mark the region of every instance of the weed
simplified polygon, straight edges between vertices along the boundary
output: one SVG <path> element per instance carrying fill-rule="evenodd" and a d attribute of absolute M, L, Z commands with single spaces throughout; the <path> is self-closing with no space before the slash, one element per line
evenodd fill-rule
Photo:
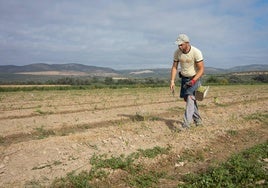
<path fill-rule="evenodd" d="M 89 183 L 89 179 L 92 179 L 89 176 L 88 172 L 84 171 L 83 171 L 77 175 L 76 176 L 74 172 L 68 173 L 66 178 L 59 178 L 54 181 L 51 186 L 51 187 L 56 188 L 67 187 L 84 188 L 89 188 L 91 187 Z"/>
<path fill-rule="evenodd" d="M 117 170 L 119 169 L 125 171 L 128 175 L 122 178 L 129 186 L 140 187 L 150 187 L 154 184 L 158 183 L 160 178 L 165 176 L 165 173 L 162 172 L 148 171 L 144 168 L 144 166 L 135 162 L 140 156 L 146 157 L 153 158 L 161 154 L 166 154 L 170 149 L 170 147 L 166 148 L 162 148 L 157 146 L 152 149 L 140 150 L 131 154 L 127 156 L 123 155 L 117 157 L 112 155 L 109 159 L 106 154 L 98 155 L 94 154 L 90 160 L 90 164 L 93 166 L 89 172 L 83 171 L 77 175 L 73 172 L 68 174 L 67 177 L 57 179 L 52 183 L 52 187 L 93 187 L 90 182 L 97 179 L 105 181 L 105 178 L 107 178 L 111 170 Z"/>
<path fill-rule="evenodd" d="M 53 112 L 42 111 L 41 109 L 37 109 L 34 111 L 41 115 L 43 115 L 52 114 Z"/>
<path fill-rule="evenodd" d="M 184 151 L 183 152 L 179 160 L 179 162 L 186 161 L 193 162 L 200 161 L 204 161 L 204 151 L 202 150 L 193 151 L 189 149 L 187 149 Z"/>
<path fill-rule="evenodd" d="M 138 150 L 142 156 L 149 158 L 154 158 L 158 155 L 162 154 L 166 154 L 170 151 L 171 147 L 163 148 L 162 148 L 158 146 L 157 146 L 152 149 L 148 149 L 144 150 L 140 149 Z"/>
<path fill-rule="evenodd" d="M 231 116 L 230 116 L 228 121 L 231 122 L 237 122 L 238 120 L 238 118 L 236 114 L 231 114 Z"/>
<path fill-rule="evenodd" d="M 0 96 L 0 103 L 4 98 L 4 96 Z"/>
<path fill-rule="evenodd" d="M 38 139 L 42 139 L 46 138 L 51 135 L 55 135 L 55 132 L 51 130 L 45 130 L 42 125 L 41 127 L 37 128 L 36 127 L 37 135 Z"/>
<path fill-rule="evenodd" d="M 259 121 L 267 125 L 268 123 L 268 113 L 256 113 L 249 115 L 243 118 L 248 121 L 255 120 Z"/>
<path fill-rule="evenodd" d="M 238 134 L 237 130 L 228 130 L 226 131 L 228 135 L 234 136 L 238 135 Z"/>
<path fill-rule="evenodd" d="M 126 140 L 125 142 L 124 140 L 125 145 L 128 147 L 130 142 Z"/>
<path fill-rule="evenodd" d="M 268 142 L 258 145 L 250 149 L 239 154 L 234 155 L 227 161 L 216 168 L 210 168 L 206 173 L 202 174 L 189 174 L 184 177 L 185 185 L 179 185 L 179 187 L 240 187 L 266 187 L 268 183 L 267 182 L 268 179 L 267 174 L 267 170 L 265 167 L 265 163 L 264 159 L 267 159 L 268 155 Z"/>
<path fill-rule="evenodd" d="M 44 186 L 41 186 L 41 182 L 38 180 L 30 180 L 32 181 L 28 181 L 25 183 L 25 187 L 28 187 L 31 188 L 29 187 L 34 188 L 41 188 Z"/>
<path fill-rule="evenodd" d="M 77 160 L 78 158 L 79 157 L 75 157 L 71 155 L 71 156 L 68 157 L 69 162 L 70 161 Z"/>
<path fill-rule="evenodd" d="M 152 116 L 151 118 L 150 116 L 150 121 L 158 121 L 162 119 L 160 117 Z"/>
<path fill-rule="evenodd" d="M 0 144 L 2 144 L 6 141 L 5 140 L 3 136 L 0 136 Z"/>
<path fill-rule="evenodd" d="M 146 116 L 144 115 L 142 115 L 137 112 L 136 113 L 134 117 L 133 116 L 133 121 L 145 121 L 146 120 Z"/>
<path fill-rule="evenodd" d="M 95 166 L 95 168 L 105 168 L 116 169 L 127 170 L 131 169 L 134 161 L 138 156 L 137 152 L 132 154 L 126 157 L 123 155 L 116 157 L 112 156 L 112 157 L 108 159 L 107 160 L 106 155 L 97 156 L 95 155 L 92 157 L 90 161 L 91 165 Z"/>
<path fill-rule="evenodd" d="M 154 171 L 148 171 L 150 172 L 139 174 L 137 175 L 132 178 L 128 179 L 129 184 L 130 186 L 139 188 L 152 187 L 153 185 L 158 183 L 160 178 L 164 177 L 166 174 L 162 172 L 159 173 Z"/>

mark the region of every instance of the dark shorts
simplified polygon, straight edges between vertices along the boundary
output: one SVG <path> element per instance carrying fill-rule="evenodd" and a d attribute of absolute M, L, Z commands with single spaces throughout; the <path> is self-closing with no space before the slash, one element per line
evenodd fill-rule
<path fill-rule="evenodd" d="M 200 80 L 197 80 L 195 84 L 191 87 L 184 87 L 185 83 L 191 80 L 191 78 L 183 77 L 181 79 L 181 87 L 180 96 L 181 98 L 185 98 L 188 95 L 195 95 L 195 92 L 197 89 L 201 84 Z"/>

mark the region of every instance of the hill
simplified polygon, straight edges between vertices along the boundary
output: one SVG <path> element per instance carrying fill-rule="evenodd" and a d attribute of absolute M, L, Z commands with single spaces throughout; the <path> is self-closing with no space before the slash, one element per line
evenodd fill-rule
<path fill-rule="evenodd" d="M 237 66 L 229 69 L 229 72 L 242 72 L 257 71 L 268 71 L 268 64 L 250 64 L 252 65 Z"/>
<path fill-rule="evenodd" d="M 82 64 L 48 64 L 41 63 L 37 64 L 32 64 L 21 66 L 12 65 L 8 65 L 0 66 L 0 73 L 4 73 L 23 74 L 31 74 L 31 73 L 35 75 L 36 72 L 43 73 L 44 76 L 44 72 L 50 72 L 52 71 L 56 73 L 57 72 L 63 72 L 72 74 L 77 73 L 98 74 L 107 74 L 105 73 L 113 74 L 117 74 L 117 71 L 114 70 L 110 68 L 101 67 L 84 65 Z"/>
<path fill-rule="evenodd" d="M 154 69 L 141 69 L 119 70 L 115 70 L 111 68 L 104 67 L 92 66 L 80 64 L 70 63 L 72 64 L 52 64 L 39 63 L 35 64 L 32 64 L 20 66 L 12 65 L 0 65 L 0 73 L 14 73 L 33 72 L 56 71 L 75 71 L 89 73 L 101 73 L 99 72 L 108 73 L 114 73 L 116 74 L 121 73 L 125 74 L 127 73 L 131 75 L 148 74 L 154 73 L 161 74 L 161 72 L 171 71 L 170 70 L 170 68 Z M 239 72 L 258 71 L 268 71 L 268 64 L 251 64 L 253 65 L 237 66 L 227 69 L 218 68 L 210 67 L 206 67 L 206 74 L 221 73 Z"/>
<path fill-rule="evenodd" d="M 242 72 L 261 71 L 268 71 L 268 65 L 262 64 L 254 64 L 250 65 L 242 66 L 237 66 L 232 68 L 226 69 L 210 67 L 206 67 L 205 70 L 205 74 L 222 74 L 238 72 Z M 141 77 L 139 78 L 146 77 L 156 77 L 161 78 L 169 76 L 170 72 L 170 68 L 164 68 L 160 69 L 148 69 L 128 70 L 124 70 L 118 71 L 125 76 L 130 77 Z"/>
<path fill-rule="evenodd" d="M 148 69 L 140 69 L 132 70 L 134 69 L 126 70 L 115 70 L 111 68 L 103 67 L 91 66 L 80 64 L 46 64 L 41 63 L 37 64 L 31 64 L 22 66 L 10 65 L 4 65 L 0 66 L 0 81 L 20 81 L 24 80 L 31 81 L 42 81 L 52 79 L 57 79 L 60 77 L 67 77 L 71 76 L 82 77 L 95 77 L 93 76 L 101 77 L 134 78 L 145 78 L 152 77 L 150 78 L 168 79 L 170 74 L 170 68 Z M 205 74 L 222 74 L 238 72 L 264 71 L 268 71 L 268 65 L 264 64 L 251 64 L 253 65 L 237 66 L 232 68 L 226 69 L 207 67 L 205 69 Z"/>

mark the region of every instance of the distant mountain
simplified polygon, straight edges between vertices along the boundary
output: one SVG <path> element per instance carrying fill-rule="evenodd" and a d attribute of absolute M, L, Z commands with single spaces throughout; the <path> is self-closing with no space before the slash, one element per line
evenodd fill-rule
<path fill-rule="evenodd" d="M 92 76 L 101 76 L 105 77 L 109 76 L 128 77 L 142 78 L 147 77 L 161 78 L 165 78 L 169 77 L 170 73 L 170 68 L 153 69 L 121 70 L 116 70 L 109 68 L 103 67 L 91 66 L 80 64 L 46 64 L 41 63 L 37 64 L 32 64 L 21 66 L 10 65 L 6 65 L 0 66 L 0 73 L 20 74 L 37 75 L 66 75 L 87 76 L 85 75 Z M 262 71 L 268 71 L 268 64 L 251 64 L 253 65 L 237 66 L 232 68 L 226 69 L 207 67 L 205 69 L 205 74 L 220 74 L 236 72 Z"/>
<path fill-rule="evenodd" d="M 228 70 L 228 72 L 241 72 L 256 71 L 268 71 L 268 64 L 250 64 L 252 65 L 237 66 L 226 70 Z"/>
<path fill-rule="evenodd" d="M 89 66 L 81 64 L 47 64 L 41 63 L 39 64 L 31 64 L 22 66 L 8 65 L 0 66 L 0 73 L 14 73 L 33 72 L 53 71 L 76 71 L 90 73 L 102 73 L 100 72 L 107 73 L 118 73 L 114 69 L 101 67 L 93 66 Z"/>
<path fill-rule="evenodd" d="M 237 72 L 241 72 L 258 71 L 268 71 L 268 64 L 254 64 L 250 65 L 242 66 L 237 66 L 232 68 L 226 69 L 209 67 L 205 67 L 205 74 L 221 74 Z M 165 76 L 170 74 L 170 68 L 164 68 L 160 69 L 147 69 L 129 70 L 120 70 L 121 74 L 138 77 L 145 77 L 143 76 L 152 77 L 158 76 L 160 75 Z"/>
<path fill-rule="evenodd" d="M 205 67 L 205 74 L 219 74 L 228 72 L 228 70 L 226 69 L 217 68 L 209 67 Z"/>

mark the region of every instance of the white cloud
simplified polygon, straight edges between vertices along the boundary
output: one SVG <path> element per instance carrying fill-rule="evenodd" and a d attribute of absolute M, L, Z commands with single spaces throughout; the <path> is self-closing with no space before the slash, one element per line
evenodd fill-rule
<path fill-rule="evenodd" d="M 154 67 L 169 67 L 172 60 L 173 52 L 176 48 L 174 41 L 180 32 L 186 33 L 190 36 L 192 44 L 202 50 L 208 66 L 223 67 L 228 67 L 238 64 L 265 63 L 266 54 L 268 47 L 266 42 L 268 38 L 267 17 L 267 3 L 257 4 L 258 1 L 248 0 L 224 0 L 219 1 L 207 0 L 197 1 L 193 0 L 169 1 L 159 0 L 153 1 L 125 1 L 121 0 L 109 1 L 105 0 L 95 1 L 80 0 L 74 1 L 56 1 L 12 0 L 8 1 L 0 0 L 0 64 L 24 64 L 40 62 L 71 63 L 73 62 L 115 68 L 135 68 L 143 66 L 147 68 Z"/>

